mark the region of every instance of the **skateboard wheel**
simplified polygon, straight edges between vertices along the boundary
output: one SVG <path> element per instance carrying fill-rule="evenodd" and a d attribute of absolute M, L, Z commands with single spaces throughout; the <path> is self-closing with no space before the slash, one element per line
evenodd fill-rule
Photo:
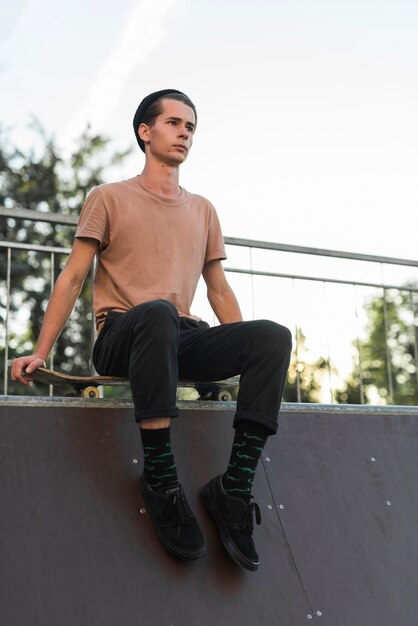
<path fill-rule="evenodd" d="M 223 391 L 219 391 L 217 395 L 217 399 L 220 401 L 230 401 L 232 400 L 232 396 L 230 392 L 227 390 L 221 390 Z"/>
<path fill-rule="evenodd" d="M 81 395 L 82 393 L 82 397 L 87 398 L 99 398 L 100 394 L 98 388 L 94 386 L 89 386 L 82 390 Z"/>

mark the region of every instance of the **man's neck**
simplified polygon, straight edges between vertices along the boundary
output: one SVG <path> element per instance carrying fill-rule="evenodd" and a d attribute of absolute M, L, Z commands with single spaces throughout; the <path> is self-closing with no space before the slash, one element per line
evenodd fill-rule
<path fill-rule="evenodd" d="M 147 162 L 140 176 L 141 183 L 149 190 L 168 198 L 176 198 L 181 194 L 181 190 L 179 186 L 179 167 L 168 165 L 163 163 L 151 162 Z"/>

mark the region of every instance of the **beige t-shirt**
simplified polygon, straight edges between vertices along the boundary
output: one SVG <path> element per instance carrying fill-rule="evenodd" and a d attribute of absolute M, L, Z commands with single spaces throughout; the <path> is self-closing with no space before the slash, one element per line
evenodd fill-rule
<path fill-rule="evenodd" d="M 190 309 L 197 285 L 205 264 L 212 260 L 226 258 L 224 244 L 217 214 L 212 204 L 204 198 L 181 189 L 181 195 L 174 199 L 165 198 L 143 187 L 138 176 L 125 181 L 101 185 L 91 192 L 81 212 L 75 237 L 89 237 L 99 241 L 98 261 L 95 275 L 93 297 L 96 322 L 98 329 L 110 309 L 125 312 L 135 306 L 151 300 L 164 299 L 175 305 L 180 315 L 193 318 Z"/>

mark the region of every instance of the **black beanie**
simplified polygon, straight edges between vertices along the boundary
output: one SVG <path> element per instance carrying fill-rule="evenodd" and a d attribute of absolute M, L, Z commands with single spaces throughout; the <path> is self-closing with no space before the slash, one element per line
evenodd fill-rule
<path fill-rule="evenodd" d="M 179 94 L 188 97 L 184 93 L 175 89 L 164 89 L 150 94 L 143 99 L 139 105 L 134 116 L 133 120 L 133 124 L 135 136 L 138 143 L 142 151 L 145 152 L 145 147 L 144 143 L 141 139 L 138 134 L 138 127 L 142 122 L 144 118 L 145 114 L 148 109 L 154 102 L 160 98 L 169 94 Z"/>

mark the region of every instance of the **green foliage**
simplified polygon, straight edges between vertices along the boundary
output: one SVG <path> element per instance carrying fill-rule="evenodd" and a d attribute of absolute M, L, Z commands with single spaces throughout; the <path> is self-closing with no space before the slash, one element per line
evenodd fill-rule
<path fill-rule="evenodd" d="M 43 213 L 48 212 L 78 216 L 90 189 L 104 182 L 106 168 L 122 162 L 130 151 L 109 154 L 109 139 L 92 133 L 88 127 L 77 140 L 72 154 L 64 158 L 55 142 L 35 120 L 31 125 L 37 147 L 26 152 L 10 145 L 7 134 L 0 132 L 0 206 L 8 208 L 23 208 Z M 51 291 L 51 273 L 56 279 L 66 260 L 66 255 L 57 254 L 52 262 L 50 254 L 14 249 L 12 253 L 11 280 L 9 359 L 32 352 L 41 327 L 43 316 Z M 71 318 L 55 347 L 54 367 L 67 371 L 74 369 L 88 374 L 92 339 L 92 286 L 90 280 L 86 281 Z M 63 248 L 71 248 L 75 230 L 73 225 L 57 225 L 22 219 L 0 217 L 0 240 L 18 243 L 26 243 Z M 7 263 L 5 249 L 0 249 L 0 275 L 5 278 Z M 5 320 L 5 284 L 3 281 L 0 308 L 1 321 Z M 0 345 L 0 369 L 4 367 L 4 325 Z M 10 384 L 9 393 L 22 393 L 21 385 Z"/>
<path fill-rule="evenodd" d="M 366 331 L 367 339 L 360 341 L 357 346 L 359 357 L 348 380 L 344 389 L 338 392 L 337 401 L 359 404 L 362 400 L 372 402 L 376 395 L 385 403 L 403 405 L 418 405 L 418 388 L 416 360 L 418 309 L 418 294 L 404 290 L 386 290 L 384 297 L 374 297 L 366 303 L 368 321 Z M 361 391 L 361 382 L 363 387 L 363 398 Z"/>

